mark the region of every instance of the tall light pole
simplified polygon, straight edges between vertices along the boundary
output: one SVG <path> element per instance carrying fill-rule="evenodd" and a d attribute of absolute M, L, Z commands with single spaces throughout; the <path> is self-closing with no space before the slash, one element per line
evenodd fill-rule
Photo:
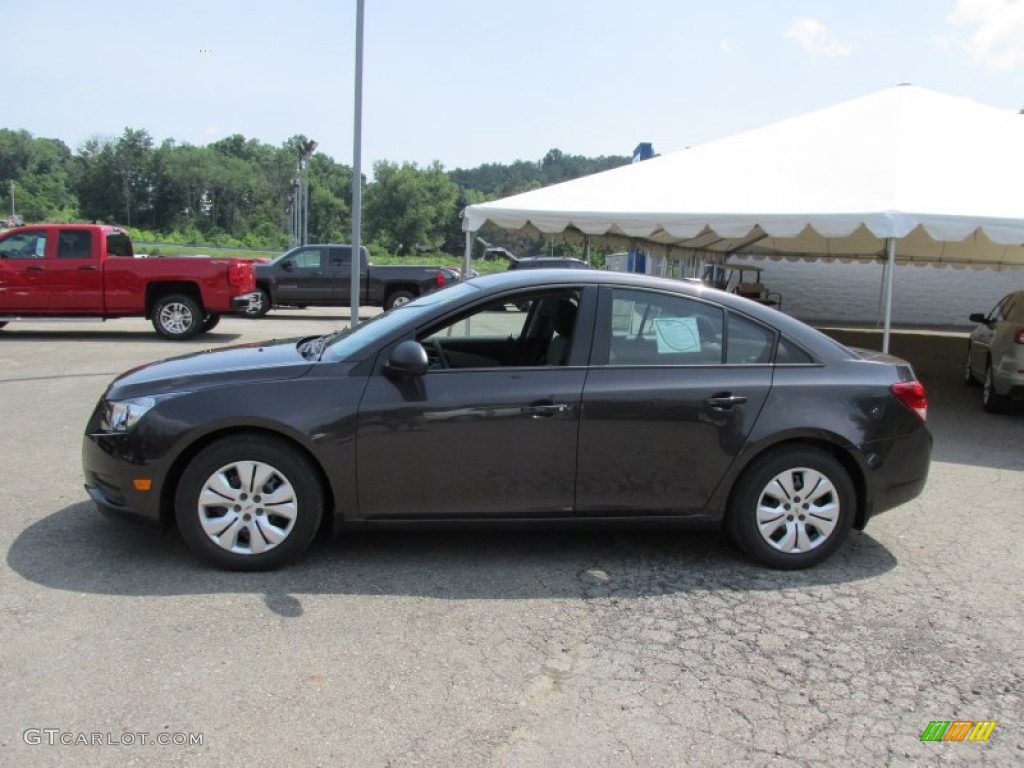
<path fill-rule="evenodd" d="M 362 115 L 363 46 L 364 0 L 357 0 L 356 29 L 356 58 L 355 65 L 353 155 L 352 223 L 351 291 L 350 296 L 350 327 L 355 328 L 359 322 L 359 308 L 361 265 L 361 150 Z"/>
<path fill-rule="evenodd" d="M 309 200 L 309 159 L 318 146 L 316 141 L 309 139 L 304 141 L 300 140 L 297 144 L 299 156 L 299 181 L 300 187 L 298 191 L 301 201 L 300 210 L 301 214 L 298 224 L 298 234 L 301 246 L 307 244 L 308 240 Z"/>

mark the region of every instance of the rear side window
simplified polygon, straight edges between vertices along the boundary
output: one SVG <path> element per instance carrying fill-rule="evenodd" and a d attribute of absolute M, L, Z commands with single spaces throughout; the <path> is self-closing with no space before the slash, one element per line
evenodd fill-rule
<path fill-rule="evenodd" d="M 728 364 L 742 365 L 747 364 L 765 364 L 771 362 L 775 333 L 769 329 L 734 313 L 730 312 L 728 318 L 728 334 L 726 346 L 726 360 Z"/>
<path fill-rule="evenodd" d="M 610 324 L 609 332 L 610 344 L 608 365 L 705 365 L 722 363 L 722 347 L 723 311 L 718 307 L 689 299 L 647 291 L 615 288 L 612 293 L 611 314 L 603 320 Z"/>
<path fill-rule="evenodd" d="M 787 364 L 809 364 L 814 363 L 813 358 L 802 349 L 786 338 L 781 338 L 776 353 L 776 364 L 784 365 Z"/>
<path fill-rule="evenodd" d="M 86 259 L 91 257 L 91 243 L 92 237 L 90 232 L 80 230 L 62 231 L 59 236 L 57 259 Z"/>
<path fill-rule="evenodd" d="M 126 234 L 118 232 L 111 232 L 107 234 L 107 254 L 110 256 L 115 256 L 132 257 L 134 254 L 131 240 Z"/>

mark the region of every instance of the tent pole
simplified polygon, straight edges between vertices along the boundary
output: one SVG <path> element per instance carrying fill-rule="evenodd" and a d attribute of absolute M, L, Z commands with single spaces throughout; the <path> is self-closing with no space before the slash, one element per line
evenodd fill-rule
<path fill-rule="evenodd" d="M 588 266 L 591 265 L 591 259 L 590 240 L 589 235 L 585 235 L 584 240 L 584 249 L 585 261 Z"/>
<path fill-rule="evenodd" d="M 468 280 L 470 276 L 473 239 L 473 233 L 468 230 L 468 220 L 464 219 L 464 221 L 467 225 L 467 228 L 465 232 L 465 245 L 463 269 L 463 279 Z"/>
<path fill-rule="evenodd" d="M 887 262 L 885 290 L 886 291 L 885 306 L 884 328 L 882 352 L 889 353 L 890 332 L 891 328 L 892 303 L 895 261 L 895 238 L 889 237 L 886 242 L 887 252 Z"/>

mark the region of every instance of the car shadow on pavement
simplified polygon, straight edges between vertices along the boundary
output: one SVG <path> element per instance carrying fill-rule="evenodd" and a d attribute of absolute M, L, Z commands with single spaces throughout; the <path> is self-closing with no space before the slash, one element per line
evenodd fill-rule
<path fill-rule="evenodd" d="M 778 572 L 754 566 L 718 532 L 663 527 L 644 529 L 616 527 L 519 530 L 420 530 L 398 529 L 348 532 L 333 540 L 322 536 L 297 564 L 269 573 L 231 573 L 210 568 L 193 558 L 175 531 L 167 534 L 108 521 L 87 502 L 71 505 L 26 528 L 8 550 L 7 563 L 19 576 L 45 587 L 99 595 L 163 596 L 249 592 L 263 595 L 268 609 L 286 618 L 302 615 L 302 595 L 410 596 L 443 599 L 634 599 L 685 592 L 781 590 L 845 584 L 878 576 L 896 567 L 894 555 L 870 536 L 855 530 L 846 545 L 822 565 L 806 571 Z"/>

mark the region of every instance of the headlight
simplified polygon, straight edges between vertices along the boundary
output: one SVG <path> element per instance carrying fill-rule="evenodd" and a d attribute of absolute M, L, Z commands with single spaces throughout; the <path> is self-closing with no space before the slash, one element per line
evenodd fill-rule
<path fill-rule="evenodd" d="M 104 432 L 124 433 L 130 431 L 135 425 L 156 403 L 155 398 L 141 397 L 119 401 L 104 401 L 103 412 L 100 422 L 100 427 Z"/>

